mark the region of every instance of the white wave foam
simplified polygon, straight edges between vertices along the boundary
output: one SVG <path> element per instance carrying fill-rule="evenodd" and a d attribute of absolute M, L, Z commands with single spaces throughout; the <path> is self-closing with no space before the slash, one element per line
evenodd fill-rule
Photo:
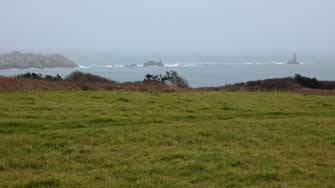
<path fill-rule="evenodd" d="M 264 63 L 256 62 L 246 62 L 244 63 L 236 63 L 239 64 L 252 65 L 261 65 Z"/>
<path fill-rule="evenodd" d="M 86 69 L 90 68 L 90 66 L 78 65 L 80 69 Z"/>
<path fill-rule="evenodd" d="M 116 68 L 124 68 L 126 66 L 124 65 L 115 65 Z"/>
<path fill-rule="evenodd" d="M 183 67 L 196 67 L 198 65 L 192 64 L 187 64 L 183 65 Z"/>
<path fill-rule="evenodd" d="M 179 67 L 179 64 L 164 64 L 164 66 L 169 67 Z"/>

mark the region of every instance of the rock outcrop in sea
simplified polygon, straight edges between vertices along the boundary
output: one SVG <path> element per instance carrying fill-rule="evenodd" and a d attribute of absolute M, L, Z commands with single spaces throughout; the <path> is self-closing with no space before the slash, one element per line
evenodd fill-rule
<path fill-rule="evenodd" d="M 1 54 L 0 57 L 0 69 L 16 69 L 37 68 L 72 68 L 79 67 L 73 61 L 68 58 L 64 56 L 59 54 L 45 55 L 29 53 L 23 53 L 16 51 L 6 54 Z"/>
<path fill-rule="evenodd" d="M 157 66 L 155 67 L 162 67 L 165 65 L 160 61 L 149 61 L 145 63 L 142 65 L 145 67 Z"/>

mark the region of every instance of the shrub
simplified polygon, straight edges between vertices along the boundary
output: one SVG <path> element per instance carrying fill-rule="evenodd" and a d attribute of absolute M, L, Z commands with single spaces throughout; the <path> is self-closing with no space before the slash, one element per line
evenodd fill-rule
<path fill-rule="evenodd" d="M 58 73 L 56 76 L 48 75 L 44 75 L 37 73 L 33 73 L 27 72 L 29 73 L 20 74 L 15 77 L 18 78 L 27 79 L 40 80 L 57 81 L 63 80 L 63 79 Z"/>
<path fill-rule="evenodd" d="M 170 83 L 179 87 L 185 88 L 189 87 L 188 84 L 187 80 L 182 77 L 175 71 L 169 71 L 171 72 L 166 72 L 166 76 L 163 78 L 165 78 L 164 81 L 170 82 Z"/>
<path fill-rule="evenodd" d="M 164 82 L 162 80 L 162 76 L 160 75 L 155 75 L 147 74 L 146 76 L 145 74 L 145 79 L 143 80 L 148 81 L 153 81 Z"/>
<path fill-rule="evenodd" d="M 302 76 L 298 74 L 296 74 L 294 78 L 296 81 L 297 82 L 301 85 L 308 88 L 319 89 L 323 88 L 322 87 L 322 82 L 319 81 L 315 78 L 311 78 Z"/>
<path fill-rule="evenodd" d="M 147 74 L 145 77 L 144 82 L 149 81 L 153 81 L 160 82 L 164 84 L 173 85 L 178 87 L 185 88 L 189 87 L 187 80 L 182 77 L 175 71 L 167 71 L 164 75 L 158 74 L 160 75 L 155 75 Z"/>

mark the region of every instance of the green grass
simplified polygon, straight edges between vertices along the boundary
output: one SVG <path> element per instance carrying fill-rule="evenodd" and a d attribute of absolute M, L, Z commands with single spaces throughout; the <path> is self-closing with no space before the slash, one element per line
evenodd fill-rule
<path fill-rule="evenodd" d="M 0 92 L 0 187 L 46 188 L 63 187 L 70 188 L 85 187 L 89 188 L 110 187 L 142 187 L 146 188 L 173 187 L 218 187 L 237 188 L 242 187 L 263 188 L 298 188 L 335 187 L 335 97 L 307 96 L 289 93 L 225 92 L 192 92 L 176 93 L 114 92 L 92 91 L 88 92 L 70 91 L 59 92 L 37 91 L 28 92 Z"/>

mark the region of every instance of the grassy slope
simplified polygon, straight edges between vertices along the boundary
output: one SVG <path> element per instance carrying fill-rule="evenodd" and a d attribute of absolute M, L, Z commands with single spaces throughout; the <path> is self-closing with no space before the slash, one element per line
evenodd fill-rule
<path fill-rule="evenodd" d="M 172 93 L 118 92 L 0 92 L 0 187 L 148 187 L 264 187 L 268 188 L 293 187 L 301 188 L 330 187 L 335 186 L 335 97 L 306 96 L 286 93 L 243 93 L 197 92 Z"/>

